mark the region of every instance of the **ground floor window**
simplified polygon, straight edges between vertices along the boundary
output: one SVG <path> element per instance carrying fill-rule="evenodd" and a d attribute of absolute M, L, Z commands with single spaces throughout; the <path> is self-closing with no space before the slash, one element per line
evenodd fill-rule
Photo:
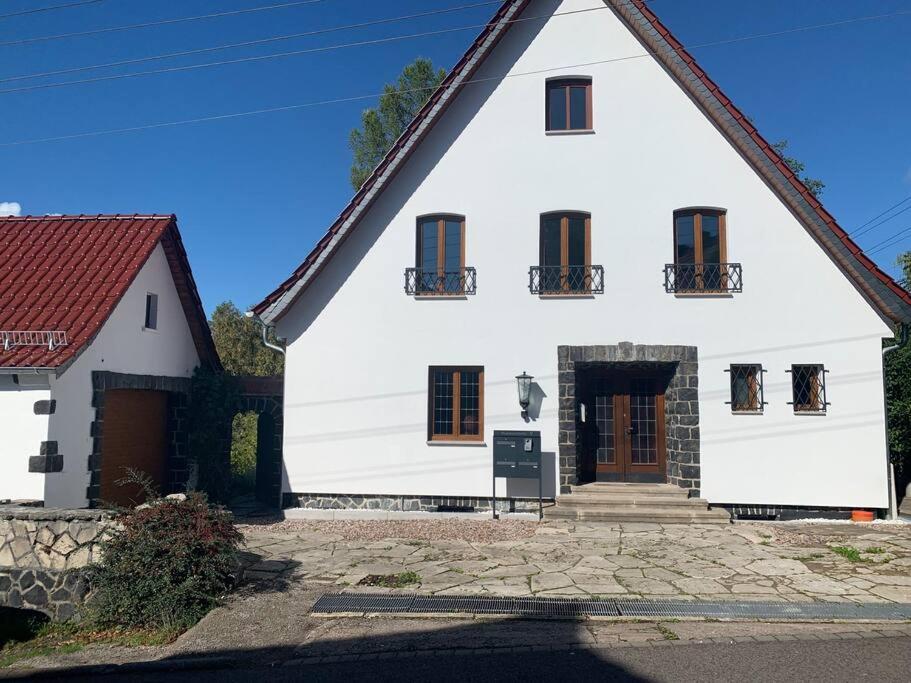
<path fill-rule="evenodd" d="M 484 369 L 479 366 L 431 366 L 429 370 L 429 404 L 428 435 L 430 440 L 450 440 L 483 441 L 483 411 Z"/>
<path fill-rule="evenodd" d="M 739 413 L 757 413 L 762 412 L 764 403 L 763 399 L 762 378 L 762 366 L 758 364 L 736 364 L 729 367 L 731 396 L 730 403 L 732 412 Z"/>
<path fill-rule="evenodd" d="M 825 413 L 827 405 L 825 390 L 825 377 L 826 371 L 822 364 L 806 364 L 802 365 L 792 365 L 790 372 L 792 376 L 792 389 L 793 399 L 792 404 L 795 413 L 805 413 L 810 412 Z"/>

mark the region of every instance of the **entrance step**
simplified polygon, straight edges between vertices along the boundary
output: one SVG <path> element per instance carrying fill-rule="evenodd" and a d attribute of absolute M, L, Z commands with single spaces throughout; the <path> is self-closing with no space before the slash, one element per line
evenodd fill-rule
<path fill-rule="evenodd" d="M 600 482 L 571 487 L 571 494 L 559 496 L 555 506 L 545 509 L 545 518 L 597 522 L 707 523 L 730 523 L 730 514 L 721 509 L 709 509 L 707 501 L 700 498 L 689 498 L 686 490 L 669 484 L 609 483 Z"/>

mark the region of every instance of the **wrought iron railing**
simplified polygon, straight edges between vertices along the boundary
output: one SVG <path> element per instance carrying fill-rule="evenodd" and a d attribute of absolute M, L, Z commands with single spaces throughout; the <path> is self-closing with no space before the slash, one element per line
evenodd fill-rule
<path fill-rule="evenodd" d="M 737 293 L 742 292 L 742 269 L 740 263 L 725 263 L 719 264 L 705 263 L 695 264 L 666 264 L 664 271 L 664 283 L 666 292 L 673 293 Z"/>
<path fill-rule="evenodd" d="M 452 271 L 425 270 L 420 268 L 405 268 L 405 292 L 410 295 L 433 296 L 472 295 L 476 293 L 476 270 L 472 267 L 465 267 L 460 270 Z"/>
<path fill-rule="evenodd" d="M 569 266 L 531 266 L 529 270 L 529 288 L 532 294 L 574 295 L 593 294 L 602 294 L 604 290 L 603 267 L 599 265 L 571 265 Z"/>
<path fill-rule="evenodd" d="M 68 340 L 65 332 L 56 330 L 50 331 L 41 331 L 17 330 L 15 331 L 0 331 L 0 347 L 4 350 L 9 350 L 12 348 L 30 346 L 28 347 L 44 346 L 51 350 L 59 347 L 68 345 Z"/>

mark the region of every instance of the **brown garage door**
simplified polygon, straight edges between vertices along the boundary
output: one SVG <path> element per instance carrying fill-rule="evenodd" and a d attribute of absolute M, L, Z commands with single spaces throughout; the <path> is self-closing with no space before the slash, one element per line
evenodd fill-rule
<path fill-rule="evenodd" d="M 120 485 L 116 483 L 127 475 L 127 469 L 138 470 L 149 477 L 160 492 L 165 481 L 167 454 L 167 393 L 158 391 L 132 390 L 106 390 L 105 397 L 101 468 L 100 496 L 103 502 L 129 506 L 144 502 L 145 496 L 138 484 Z"/>

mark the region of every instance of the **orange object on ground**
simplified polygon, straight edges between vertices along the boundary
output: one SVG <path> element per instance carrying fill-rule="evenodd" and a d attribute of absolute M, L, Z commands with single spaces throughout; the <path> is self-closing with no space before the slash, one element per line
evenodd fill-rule
<path fill-rule="evenodd" d="M 867 510 L 853 510 L 851 518 L 853 522 L 872 522 L 874 519 L 874 512 Z"/>

